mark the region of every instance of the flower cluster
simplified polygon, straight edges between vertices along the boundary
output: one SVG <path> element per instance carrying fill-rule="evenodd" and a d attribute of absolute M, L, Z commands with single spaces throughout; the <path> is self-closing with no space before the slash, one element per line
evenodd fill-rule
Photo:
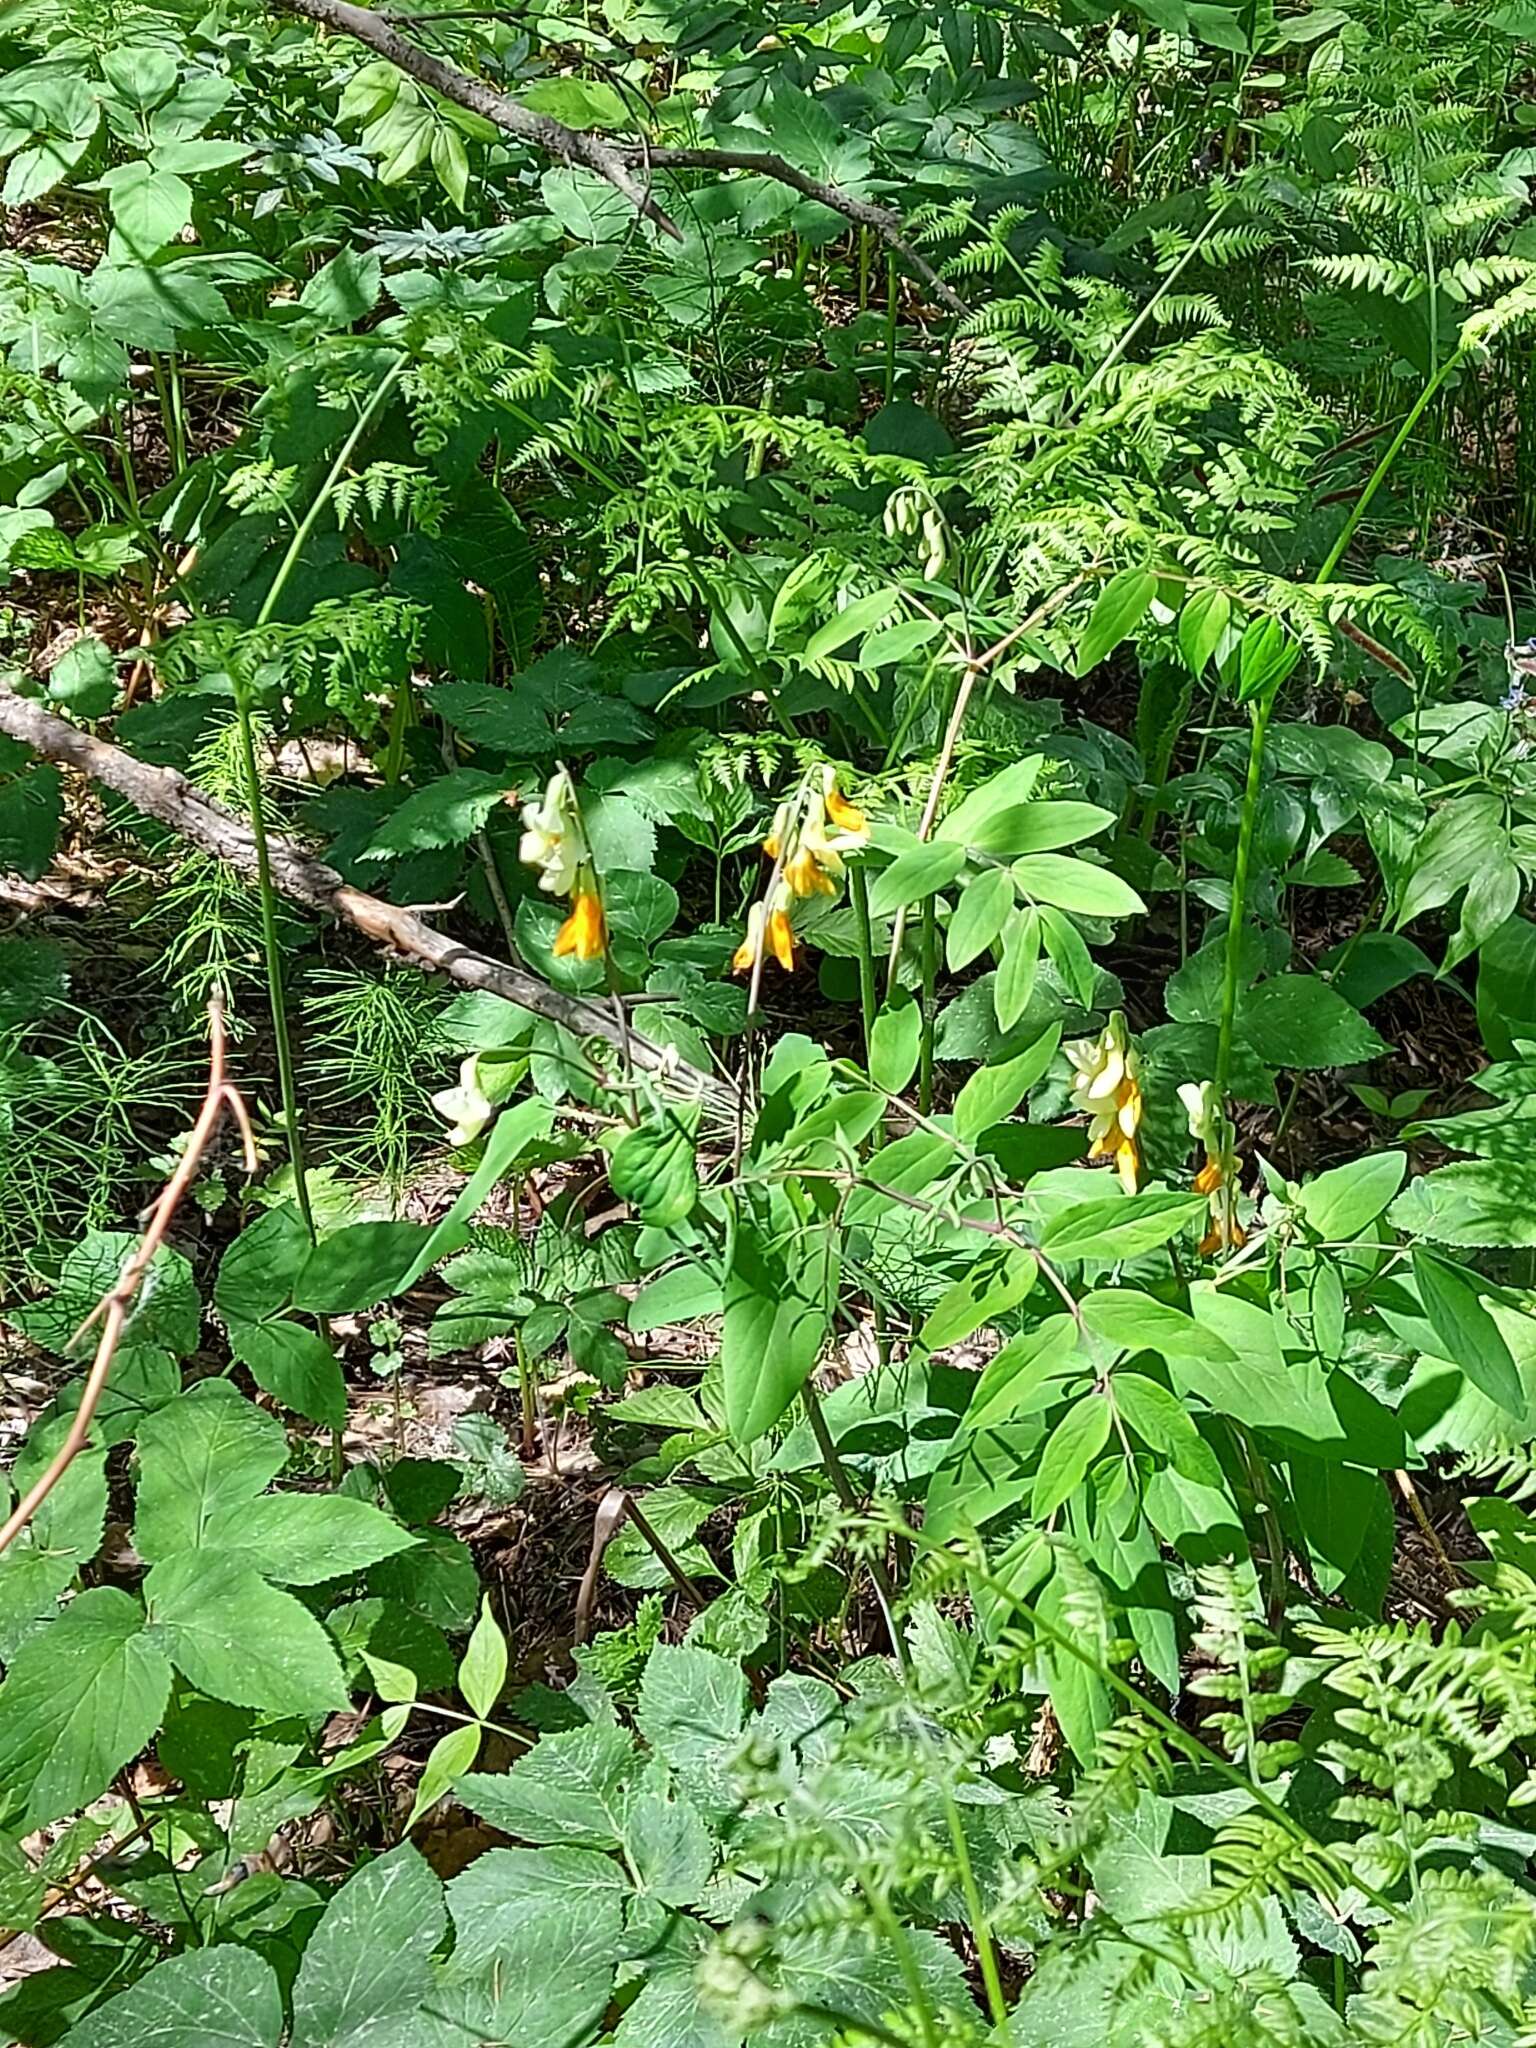
<path fill-rule="evenodd" d="M 838 791 L 835 768 L 823 767 L 820 788 L 803 801 L 780 803 L 762 849 L 777 865 L 777 876 L 765 899 L 750 906 L 746 936 L 733 957 L 732 972 L 750 972 L 759 958 L 770 954 L 786 972 L 796 965 L 796 944 L 790 917 L 795 901 L 834 894 L 845 873 L 844 855 L 867 845 L 869 836 L 865 814 Z"/>
<path fill-rule="evenodd" d="M 1191 1138 L 1205 1147 L 1205 1161 L 1192 1182 L 1193 1191 L 1208 1197 L 1211 1226 L 1198 1248 L 1203 1256 L 1244 1245 L 1247 1234 L 1237 1220 L 1236 1209 L 1239 1169 L 1231 1124 L 1224 1112 L 1213 1081 L 1182 1084 L 1178 1092 L 1187 1114 Z"/>
<path fill-rule="evenodd" d="M 581 962 L 599 958 L 606 952 L 606 926 L 594 870 L 571 777 L 562 765 L 550 777 L 542 802 L 524 806 L 519 858 L 540 870 L 540 890 L 571 899 L 572 906 L 552 945 L 555 957 L 573 956 Z"/>
<path fill-rule="evenodd" d="M 1116 1010 L 1098 1038 L 1069 1044 L 1064 1048 L 1075 1073 L 1070 1095 L 1075 1108 L 1090 1118 L 1090 1159 L 1112 1157 L 1126 1194 L 1136 1193 L 1140 1163 L 1137 1135 L 1144 1110 L 1137 1055 L 1129 1041 L 1122 1014 Z"/>

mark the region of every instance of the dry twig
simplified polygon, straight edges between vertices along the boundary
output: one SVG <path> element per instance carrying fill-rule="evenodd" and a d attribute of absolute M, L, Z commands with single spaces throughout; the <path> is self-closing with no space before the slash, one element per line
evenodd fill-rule
<path fill-rule="evenodd" d="M 101 1299 L 71 1340 L 71 1345 L 98 1323 L 102 1324 L 96 1350 L 74 1419 L 57 1453 L 0 1529 L 0 1555 L 21 1535 L 84 1446 L 136 1296 L 225 1113 L 235 1120 L 243 1141 L 247 1171 L 254 1174 L 258 1163 L 254 1139 L 243 1100 L 225 1076 L 225 1036 L 221 1002 L 216 995 L 209 1004 L 210 1047 L 208 1080 L 201 1111 L 186 1142 L 180 1162 L 157 1201 L 140 1244 L 125 1263 L 114 1286 Z"/>

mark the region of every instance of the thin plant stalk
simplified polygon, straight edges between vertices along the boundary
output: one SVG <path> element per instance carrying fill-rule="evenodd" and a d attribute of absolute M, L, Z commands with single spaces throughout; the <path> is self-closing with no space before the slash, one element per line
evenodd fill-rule
<path fill-rule="evenodd" d="M 937 931 L 936 897 L 930 893 L 923 901 L 921 920 L 921 1005 L 918 1088 L 919 1109 L 924 1116 L 932 1114 L 933 1095 L 934 1042 L 936 1025 Z"/>
<path fill-rule="evenodd" d="M 863 1039 L 867 1066 L 871 1056 L 873 1028 L 878 1005 L 873 946 L 873 925 L 870 907 L 867 877 L 859 864 L 855 863 L 849 867 L 849 893 L 854 912 L 859 951 L 858 956 L 859 990 Z"/>

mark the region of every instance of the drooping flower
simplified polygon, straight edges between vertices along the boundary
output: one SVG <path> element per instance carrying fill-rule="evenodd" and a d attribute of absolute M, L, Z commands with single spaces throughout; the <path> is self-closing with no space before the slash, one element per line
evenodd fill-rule
<path fill-rule="evenodd" d="M 519 860 L 540 870 L 539 888 L 553 895 L 570 896 L 576 891 L 580 871 L 591 864 L 573 784 L 563 765 L 551 775 L 542 802 L 523 807 L 524 830 L 519 843 Z"/>
<path fill-rule="evenodd" d="M 1098 1039 L 1073 1042 L 1064 1048 L 1075 1074 L 1070 1094 L 1075 1108 L 1090 1117 L 1090 1159 L 1112 1157 L 1126 1194 L 1135 1194 L 1141 1169 L 1137 1135 L 1143 1110 L 1138 1057 L 1128 1038 L 1122 1013 L 1115 1011 Z"/>
<path fill-rule="evenodd" d="M 603 957 L 606 946 L 606 923 L 600 900 L 595 892 L 578 884 L 571 912 L 562 924 L 552 944 L 552 953 L 557 957 L 573 956 L 581 962 Z"/>
<path fill-rule="evenodd" d="M 789 915 L 795 902 L 835 893 L 846 871 L 844 856 L 868 844 L 869 832 L 864 813 L 840 795 L 835 768 L 828 764 L 822 770 L 820 789 L 797 801 L 779 803 L 762 848 L 779 866 L 770 904 L 755 904 L 749 913 L 747 935 L 733 957 L 732 972 L 749 972 L 765 949 L 788 972 L 795 964 L 795 943 Z"/>
<path fill-rule="evenodd" d="M 460 1064 L 458 1084 L 431 1096 L 432 1107 L 451 1125 L 446 1140 L 455 1149 L 471 1143 L 480 1135 L 500 1104 L 506 1101 L 519 1085 L 528 1065 L 525 1057 L 514 1057 L 499 1051 L 470 1053 Z"/>
<path fill-rule="evenodd" d="M 732 973 L 750 973 L 760 953 L 771 955 L 786 972 L 792 971 L 796 963 L 796 944 L 789 916 L 790 896 L 782 886 L 775 893 L 774 906 L 768 910 L 762 902 L 754 903 L 748 913 L 747 934 L 732 958 Z"/>
<path fill-rule="evenodd" d="M 1202 1256 L 1228 1249 L 1241 1248 L 1248 1236 L 1236 1217 L 1236 1204 L 1240 1167 L 1235 1148 L 1231 1123 L 1226 1116 L 1212 1081 L 1185 1083 L 1177 1090 L 1188 1117 L 1190 1137 L 1203 1146 L 1206 1159 L 1192 1181 L 1193 1191 L 1208 1198 L 1210 1227 L 1198 1247 Z"/>

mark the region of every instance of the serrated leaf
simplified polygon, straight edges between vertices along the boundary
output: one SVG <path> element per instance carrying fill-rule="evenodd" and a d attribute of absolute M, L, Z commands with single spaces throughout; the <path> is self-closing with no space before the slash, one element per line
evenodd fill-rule
<path fill-rule="evenodd" d="M 509 1836 L 535 1845 L 617 1849 L 623 1841 L 643 1764 L 631 1736 L 614 1724 L 592 1724 L 543 1738 L 505 1774 L 472 1773 L 459 1780 L 458 1796 L 470 1810 Z"/>
<path fill-rule="evenodd" d="M 296 1598 L 267 1584 L 245 1560 L 203 1549 L 179 1552 L 152 1567 L 144 1586 L 154 1642 L 198 1689 L 218 1699 L 280 1715 L 312 1716 L 343 1709 L 348 1698 L 335 1648 L 319 1622 Z"/>
<path fill-rule="evenodd" d="M 0 1690 L 0 1812 L 15 1816 L 25 1831 L 37 1828 L 96 1799 L 151 1738 L 163 1714 L 172 1676 L 164 1655 L 146 1631 L 139 1603 L 118 1588 L 98 1587 L 81 1592 L 57 1619 L 32 1634 L 13 1657 Z"/>
<path fill-rule="evenodd" d="M 228 1942 L 171 1956 L 151 1967 L 137 1983 L 87 2014 L 68 2030 L 69 2048 L 276 2048 L 284 2030 L 282 1997 L 277 1977 L 270 1966 L 251 1950 Z"/>
<path fill-rule="evenodd" d="M 421 850 L 462 845 L 483 828 L 492 812 L 509 792 L 505 776 L 475 769 L 459 769 L 410 794 L 374 834 L 358 858 L 370 862 L 396 859 Z"/>
<path fill-rule="evenodd" d="M 360 1867 L 332 1899 L 307 1944 L 293 1991 L 293 2048 L 362 2048 L 393 2020 L 406 2020 L 415 2012 L 431 1985 L 430 1957 L 446 1933 L 447 1919 L 441 1883 L 419 1853 L 407 1843 Z"/>
<path fill-rule="evenodd" d="M 270 1494 L 215 1511 L 206 1529 L 206 1542 L 221 1554 L 241 1558 L 263 1576 L 285 1585 L 307 1586 L 354 1575 L 385 1558 L 410 1548 L 418 1540 L 413 1533 L 365 1501 L 338 1494 Z"/>
<path fill-rule="evenodd" d="M 281 1424 L 258 1408 L 227 1381 L 214 1379 L 198 1385 L 146 1418 L 138 1430 L 139 1477 L 134 1525 L 135 1548 L 149 1563 L 199 1546 L 207 1540 L 210 1527 L 252 1503 L 288 1461 L 288 1444 Z"/>

